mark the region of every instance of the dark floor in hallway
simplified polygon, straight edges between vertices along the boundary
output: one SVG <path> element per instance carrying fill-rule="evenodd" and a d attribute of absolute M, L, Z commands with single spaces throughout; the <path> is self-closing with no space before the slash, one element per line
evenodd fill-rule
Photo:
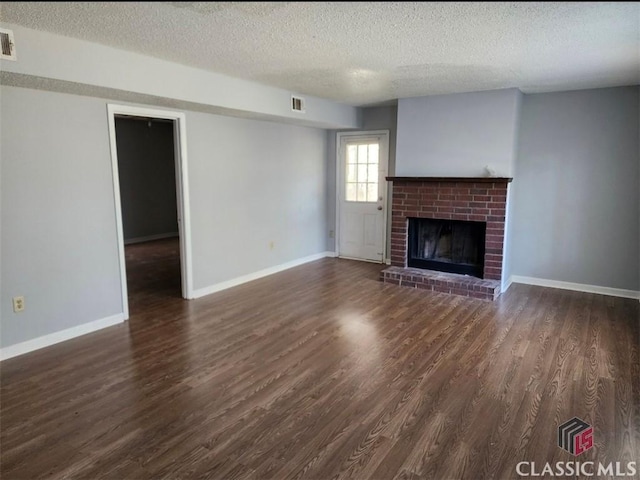
<path fill-rule="evenodd" d="M 143 314 L 145 309 L 169 298 L 181 298 L 180 246 L 179 239 L 176 237 L 148 242 L 126 245 L 125 252 L 130 315 Z"/>

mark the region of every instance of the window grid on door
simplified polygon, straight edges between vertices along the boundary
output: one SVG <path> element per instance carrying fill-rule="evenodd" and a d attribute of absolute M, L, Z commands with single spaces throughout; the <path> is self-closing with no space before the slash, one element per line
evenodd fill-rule
<path fill-rule="evenodd" d="M 369 144 L 352 144 L 347 146 L 346 179 L 346 190 L 345 199 L 349 202 L 378 202 L 379 158 L 379 143 L 371 143 Z"/>

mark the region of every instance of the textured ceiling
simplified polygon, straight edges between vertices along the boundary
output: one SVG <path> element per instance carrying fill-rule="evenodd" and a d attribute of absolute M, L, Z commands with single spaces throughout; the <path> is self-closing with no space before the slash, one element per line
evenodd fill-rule
<path fill-rule="evenodd" d="M 526 93 L 640 84 L 640 3 L 537 2 L 523 3 L 448 2 L 444 3 L 376 2 L 2 2 L 0 21 L 100 43 L 306 94 L 355 105 L 380 104 L 404 97 L 516 87 Z"/>

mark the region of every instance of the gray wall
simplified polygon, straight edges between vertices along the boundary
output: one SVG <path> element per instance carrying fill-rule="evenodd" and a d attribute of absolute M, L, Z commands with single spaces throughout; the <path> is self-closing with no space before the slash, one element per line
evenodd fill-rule
<path fill-rule="evenodd" d="M 389 167 L 388 171 L 390 176 L 394 175 L 396 162 L 397 120 L 398 108 L 395 106 L 371 107 L 362 109 L 363 130 L 389 130 Z"/>
<path fill-rule="evenodd" d="M 503 259 L 501 285 L 502 291 L 508 288 L 509 282 L 513 274 L 512 258 L 513 258 L 512 250 L 513 246 L 514 229 L 512 220 L 513 214 L 513 208 L 514 184 L 510 183 L 507 187 L 507 196 L 505 220 L 505 233 L 503 243 Z"/>
<path fill-rule="evenodd" d="M 526 95 L 523 100 L 518 154 L 513 185 L 512 225 L 513 231 L 511 256 L 513 274 L 561 281 L 632 290 L 640 290 L 640 280 L 637 266 L 640 262 L 639 207 L 640 201 L 639 162 L 639 87 L 615 88 Z"/>
<path fill-rule="evenodd" d="M 510 279 L 513 273 L 512 258 L 513 258 L 512 251 L 514 239 L 514 229 L 512 220 L 513 216 L 513 203 L 514 191 L 518 184 L 512 182 L 507 185 L 507 196 L 505 220 L 505 227 L 503 245 L 503 258 L 501 286 L 503 292 L 508 287 Z M 510 167 L 510 172 L 508 176 L 515 177 L 517 170 L 517 152 L 520 139 L 520 133 L 522 113 L 522 106 L 524 95 L 520 92 L 517 96 L 517 101 L 516 105 L 517 115 L 515 121 L 515 131 L 513 139 L 513 155 Z"/>
<path fill-rule="evenodd" d="M 118 256 L 107 117 L 104 100 L 7 87 L 0 87 L 1 141 L 1 250 L 0 254 L 2 282 L 1 305 L 1 343 L 3 347 L 121 313 Z M 13 313 L 11 298 L 19 295 L 25 296 L 25 312 Z"/>
<path fill-rule="evenodd" d="M 384 107 L 372 107 L 363 109 L 362 115 L 363 121 L 363 130 L 389 130 L 389 157 L 388 176 L 394 176 L 396 171 L 396 156 L 397 134 L 397 106 L 388 106 Z M 387 216 L 386 247 L 385 258 L 390 259 L 390 242 L 391 226 L 392 184 L 388 181 L 387 188 L 387 210 L 388 208 Z"/>
<path fill-rule="evenodd" d="M 362 109 L 362 119 L 363 125 L 362 130 L 389 130 L 389 163 L 388 168 L 389 176 L 393 176 L 395 171 L 396 159 L 397 110 L 397 106 L 393 106 L 371 107 Z M 327 149 L 329 157 L 327 168 L 327 177 L 328 181 L 327 196 L 327 223 L 331 231 L 335 228 L 336 214 L 336 169 L 337 165 L 336 150 L 336 139 L 338 131 L 328 131 L 327 136 Z M 327 242 L 327 251 L 336 251 L 335 238 L 328 237 Z M 390 213 L 391 198 L 390 194 L 392 185 L 388 184 L 388 204 Z M 390 234 L 391 216 L 389 212 L 388 219 L 387 240 Z M 389 258 L 390 246 L 389 241 L 387 247 L 386 258 Z"/>
<path fill-rule="evenodd" d="M 511 176 L 515 157 L 519 109 L 522 95 L 518 89 L 499 90 L 399 99 L 398 104 L 397 123 L 396 176 L 485 176 L 484 167 L 488 165 L 495 170 L 497 176 Z"/>
<path fill-rule="evenodd" d="M 153 237 L 178 235 L 173 122 L 126 117 L 119 117 L 115 119 L 118 156 L 119 180 L 122 211 L 123 229 L 125 242 Z"/>
<path fill-rule="evenodd" d="M 1 327 L 3 347 L 121 313 L 120 280 L 106 106 L 104 99 L 2 86 L 0 90 L 1 138 Z M 186 112 L 195 289 L 200 288 L 325 250 L 326 212 L 326 135 L 324 130 Z M 12 312 L 11 297 L 25 295 L 26 310 L 18 315 Z"/>
<path fill-rule="evenodd" d="M 326 135 L 324 130 L 265 122 L 194 113 L 189 113 L 187 121 L 187 131 L 189 155 L 189 172 L 192 212 L 191 219 L 193 242 L 194 284 L 197 289 L 293 260 L 326 251 Z"/>

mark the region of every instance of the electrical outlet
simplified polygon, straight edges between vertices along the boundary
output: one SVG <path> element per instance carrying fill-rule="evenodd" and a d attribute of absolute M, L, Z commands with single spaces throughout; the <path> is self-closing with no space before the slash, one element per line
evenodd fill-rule
<path fill-rule="evenodd" d="M 16 296 L 18 297 L 13 297 L 13 309 L 15 313 L 21 312 L 24 311 L 25 307 L 24 297 L 22 296 Z"/>
<path fill-rule="evenodd" d="M 330 230 L 329 233 L 329 238 L 333 238 L 335 237 L 335 233 L 334 230 Z"/>

